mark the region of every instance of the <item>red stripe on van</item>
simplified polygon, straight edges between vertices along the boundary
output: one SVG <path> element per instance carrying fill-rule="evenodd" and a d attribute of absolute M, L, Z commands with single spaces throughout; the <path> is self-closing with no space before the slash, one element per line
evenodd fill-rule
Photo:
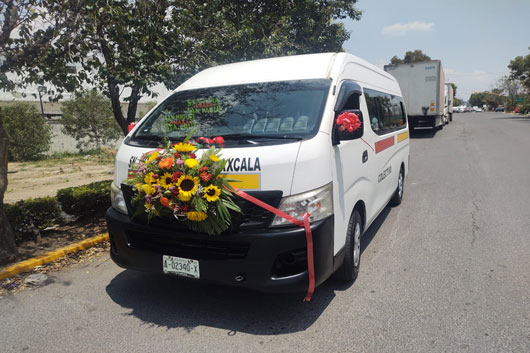
<path fill-rule="evenodd" d="M 375 143 L 375 152 L 378 153 L 394 145 L 394 136 L 382 140 Z"/>

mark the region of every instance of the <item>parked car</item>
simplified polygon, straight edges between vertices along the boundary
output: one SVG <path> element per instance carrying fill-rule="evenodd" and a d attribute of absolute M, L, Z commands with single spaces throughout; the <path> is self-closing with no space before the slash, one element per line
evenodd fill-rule
<path fill-rule="evenodd" d="M 495 110 L 497 112 L 504 112 L 505 110 L 504 106 L 500 105 L 502 106 L 497 106 Z"/>
<path fill-rule="evenodd" d="M 467 113 L 468 112 L 472 112 L 472 109 L 471 108 L 466 106 L 467 107 L 465 107 L 463 112 Z"/>
<path fill-rule="evenodd" d="M 477 106 L 473 106 L 472 110 L 475 112 L 482 112 L 482 109 Z"/>

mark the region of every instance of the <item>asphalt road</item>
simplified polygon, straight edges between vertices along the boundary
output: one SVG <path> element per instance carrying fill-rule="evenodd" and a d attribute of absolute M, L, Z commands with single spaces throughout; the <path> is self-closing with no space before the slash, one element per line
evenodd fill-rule
<path fill-rule="evenodd" d="M 317 288 L 312 303 L 301 303 L 302 295 L 269 295 L 229 288 L 177 281 L 167 277 L 121 270 L 105 255 L 92 262 L 54 274 L 52 284 L 0 299 L 0 351 L 5 352 L 321 352 L 530 352 L 530 120 L 497 113 L 456 114 L 452 123 L 433 137 L 430 133 L 418 133 L 411 140 L 411 162 L 402 205 L 396 208 L 387 208 L 364 236 L 360 278 L 350 287 L 331 280 Z"/>

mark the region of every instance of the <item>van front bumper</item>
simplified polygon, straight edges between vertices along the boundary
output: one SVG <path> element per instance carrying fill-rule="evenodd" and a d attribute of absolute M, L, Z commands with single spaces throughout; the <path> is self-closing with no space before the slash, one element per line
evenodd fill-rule
<path fill-rule="evenodd" d="M 110 254 L 115 263 L 122 267 L 142 271 L 163 273 L 162 262 L 163 255 L 177 256 L 199 261 L 200 279 L 188 279 L 241 287 L 267 292 L 294 292 L 307 290 L 309 282 L 307 268 L 305 229 L 296 226 L 290 227 L 247 230 L 227 235 L 212 236 L 139 223 L 109 207 L 106 215 L 111 247 Z M 311 224 L 313 242 L 316 286 L 320 284 L 331 275 L 338 264 L 334 264 L 333 247 L 333 216 Z"/>

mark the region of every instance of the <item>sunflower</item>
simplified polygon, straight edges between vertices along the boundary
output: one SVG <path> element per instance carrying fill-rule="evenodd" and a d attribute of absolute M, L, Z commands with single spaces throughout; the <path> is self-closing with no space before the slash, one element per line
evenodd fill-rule
<path fill-rule="evenodd" d="M 195 167 L 200 163 L 195 159 L 190 158 L 185 160 L 185 165 L 190 169 Z"/>
<path fill-rule="evenodd" d="M 175 184 L 172 183 L 172 174 L 167 172 L 165 173 L 164 173 L 162 177 L 159 178 L 158 183 L 160 186 L 167 190 L 168 189 Z"/>
<path fill-rule="evenodd" d="M 156 179 L 153 177 L 154 173 L 152 172 L 148 173 L 144 176 L 144 182 L 148 184 L 150 184 L 156 182 Z"/>
<path fill-rule="evenodd" d="M 196 149 L 197 148 L 193 145 L 188 143 L 181 143 L 183 142 L 176 144 L 173 146 L 176 151 L 181 152 L 190 152 Z"/>
<path fill-rule="evenodd" d="M 179 193 L 177 196 L 180 201 L 186 202 L 190 201 L 191 197 L 191 195 L 190 195 Z"/>
<path fill-rule="evenodd" d="M 148 164 L 156 160 L 159 154 L 159 152 L 158 151 L 154 151 L 145 162 L 147 164 Z"/>
<path fill-rule="evenodd" d="M 218 200 L 221 193 L 221 191 L 217 186 L 213 185 L 210 185 L 204 189 L 204 193 L 203 197 L 209 202 L 214 202 Z"/>
<path fill-rule="evenodd" d="M 181 195 L 189 200 L 190 197 L 196 193 L 197 185 L 198 185 L 200 181 L 198 177 L 193 177 L 189 175 L 182 175 L 178 180 L 176 184 L 179 188 L 179 199 Z"/>
<path fill-rule="evenodd" d="M 141 185 L 142 192 L 143 191 L 145 194 L 150 195 L 154 194 L 156 193 L 156 189 L 152 184 L 148 183 Z"/>
<path fill-rule="evenodd" d="M 186 213 L 187 218 L 192 221 L 198 221 L 196 222 L 203 221 L 207 218 L 207 214 L 203 212 L 191 211 Z"/>

